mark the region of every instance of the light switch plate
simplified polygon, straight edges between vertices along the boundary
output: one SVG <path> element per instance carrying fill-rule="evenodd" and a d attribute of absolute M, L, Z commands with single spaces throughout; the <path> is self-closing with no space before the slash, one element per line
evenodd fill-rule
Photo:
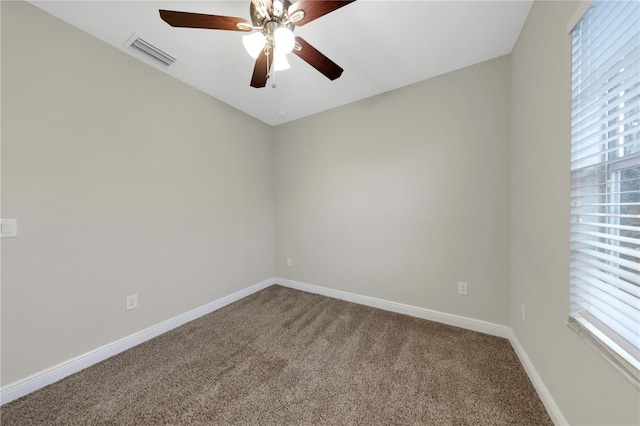
<path fill-rule="evenodd" d="M 0 226 L 1 230 L 0 235 L 2 238 L 6 238 L 17 237 L 17 219 L 0 219 Z"/>

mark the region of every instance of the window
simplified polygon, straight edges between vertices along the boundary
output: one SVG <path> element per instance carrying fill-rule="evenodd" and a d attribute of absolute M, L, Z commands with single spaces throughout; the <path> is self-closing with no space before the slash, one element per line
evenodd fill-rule
<path fill-rule="evenodd" d="M 584 336 L 638 385 L 640 378 L 640 1 L 595 1 L 587 10 L 572 32 L 571 183 L 570 268 L 570 326 Z"/>

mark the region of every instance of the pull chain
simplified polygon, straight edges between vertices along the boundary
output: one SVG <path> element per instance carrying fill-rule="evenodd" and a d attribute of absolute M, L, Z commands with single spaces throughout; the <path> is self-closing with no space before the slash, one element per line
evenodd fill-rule
<path fill-rule="evenodd" d="M 276 79 L 276 71 L 274 66 L 272 77 L 273 77 L 272 82 L 272 87 L 273 89 L 277 88 Z"/>

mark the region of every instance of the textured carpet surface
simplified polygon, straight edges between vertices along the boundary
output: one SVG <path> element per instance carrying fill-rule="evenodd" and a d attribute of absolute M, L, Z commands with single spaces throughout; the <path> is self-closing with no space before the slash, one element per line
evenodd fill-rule
<path fill-rule="evenodd" d="M 508 340 L 441 324 L 277 286 L 273 286 L 248 297 L 1 407 L 1 425 L 99 425 L 205 424 L 380 425 L 548 425 L 552 423 Z"/>

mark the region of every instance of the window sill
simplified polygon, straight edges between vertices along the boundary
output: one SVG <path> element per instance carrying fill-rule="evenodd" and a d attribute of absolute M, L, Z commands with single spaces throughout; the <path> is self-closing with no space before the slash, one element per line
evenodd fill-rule
<path fill-rule="evenodd" d="M 604 358 L 618 371 L 638 390 L 640 390 L 640 371 L 628 362 L 622 358 L 606 345 L 587 328 L 577 320 L 570 316 L 567 326 L 581 337 L 597 352 Z"/>

